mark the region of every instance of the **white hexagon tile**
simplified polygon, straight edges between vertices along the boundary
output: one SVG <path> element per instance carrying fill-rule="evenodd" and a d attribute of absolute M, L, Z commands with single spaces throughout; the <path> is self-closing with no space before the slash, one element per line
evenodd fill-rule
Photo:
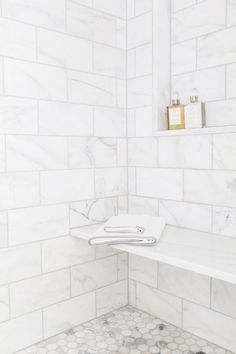
<path fill-rule="evenodd" d="M 230 352 L 182 330 L 161 320 L 143 312 L 129 306 L 120 309 L 72 329 L 19 352 L 16 354 L 127 354 L 197 354 L 234 354 Z"/>

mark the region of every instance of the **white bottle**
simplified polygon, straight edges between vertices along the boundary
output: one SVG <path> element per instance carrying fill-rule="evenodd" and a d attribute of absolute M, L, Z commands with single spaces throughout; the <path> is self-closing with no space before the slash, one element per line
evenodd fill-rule
<path fill-rule="evenodd" d="M 198 100 L 198 94 L 197 89 L 193 89 L 191 97 L 190 95 L 190 103 L 186 106 L 185 107 L 185 128 L 187 129 L 198 128 L 202 128 L 204 125 L 204 107 L 203 103 Z"/>

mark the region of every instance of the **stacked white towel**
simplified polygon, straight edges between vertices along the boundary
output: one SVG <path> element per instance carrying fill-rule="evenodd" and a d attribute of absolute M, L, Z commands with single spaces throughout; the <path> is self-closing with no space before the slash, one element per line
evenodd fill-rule
<path fill-rule="evenodd" d="M 156 244 L 159 240 L 161 236 L 165 226 L 165 222 L 164 218 L 160 217 L 156 217 L 148 215 L 137 215 L 123 214 L 125 215 L 114 216 L 109 219 L 104 225 L 93 234 L 89 241 L 89 245 L 111 245 L 126 244 L 138 246 L 152 246 Z"/>

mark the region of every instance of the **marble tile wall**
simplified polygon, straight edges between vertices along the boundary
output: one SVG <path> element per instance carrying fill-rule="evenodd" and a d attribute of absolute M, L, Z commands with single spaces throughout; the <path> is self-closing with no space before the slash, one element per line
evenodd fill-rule
<path fill-rule="evenodd" d="M 164 216 L 168 224 L 201 231 L 216 233 L 226 237 L 236 237 L 236 164 L 236 133 L 202 134 L 188 136 L 163 136 L 155 137 L 153 133 L 153 124 L 156 114 L 155 85 L 156 72 L 154 63 L 155 39 L 154 32 L 158 25 L 154 6 L 148 1 L 149 6 L 140 6 L 141 1 L 147 5 L 146 1 L 128 0 L 128 59 L 127 63 L 128 99 L 128 172 L 129 213 L 146 213 Z M 216 0 L 172 0 L 171 5 L 172 38 L 171 49 L 171 91 L 178 90 L 182 101 L 187 104 L 192 88 L 197 87 L 202 100 L 206 102 L 207 126 L 223 126 L 236 125 L 236 93 L 235 1 Z M 129 257 L 129 298 L 132 305 L 155 314 L 187 330 L 235 351 L 235 335 L 236 322 L 234 301 L 235 285 L 214 280 L 162 264 L 135 257 Z M 142 26 L 146 23 L 142 38 L 133 36 L 136 27 Z M 167 36 L 162 28 L 162 37 L 168 42 Z M 152 21 L 153 31 L 149 29 Z"/>
<path fill-rule="evenodd" d="M 136 256 L 130 255 L 129 264 L 129 297 L 131 305 L 151 314 L 157 314 L 163 319 L 173 324 L 223 347 L 234 352 L 236 351 L 235 333 L 236 323 L 236 311 L 235 302 L 236 286 L 232 284 L 221 281 L 175 267 Z"/>
<path fill-rule="evenodd" d="M 172 1 L 172 91 L 176 90 L 180 92 L 181 98 L 184 103 L 188 102 L 189 98 L 189 93 L 193 87 L 197 87 L 202 100 L 206 102 L 206 124 L 209 126 L 236 125 L 235 114 L 235 73 L 236 52 L 234 44 L 234 40 L 236 32 L 235 21 L 235 1 L 216 0 L 196 1 L 182 1 Z"/>
<path fill-rule="evenodd" d="M 221 234 L 225 236 L 236 237 L 235 203 L 236 143 L 236 133 L 201 134 L 189 136 L 163 136 L 155 137 L 153 133 L 153 123 L 156 112 L 154 77 L 156 75 L 153 55 L 155 38 L 153 34 L 157 22 L 155 10 L 150 2 L 140 7 L 142 0 L 129 0 L 128 5 L 128 58 L 127 62 L 128 146 L 129 208 L 131 212 L 145 212 L 145 205 L 153 213 L 164 215 L 168 224 Z M 200 1 L 172 0 L 171 7 L 172 38 L 171 45 L 171 86 L 173 91 L 178 90 L 183 103 L 187 102 L 193 86 L 198 88 L 201 99 L 206 102 L 207 126 L 220 126 L 235 125 L 236 102 L 235 98 L 236 86 L 236 53 L 234 43 L 235 24 L 232 19 L 235 8 L 235 1 L 213 0 Z M 146 22 L 144 37 L 134 36 L 133 33 Z"/>
<path fill-rule="evenodd" d="M 127 305 L 127 254 L 112 252 L 106 248 L 95 250 L 85 243 L 69 236 L 71 228 L 104 221 L 110 216 L 127 210 L 126 91 L 126 1 L 88 0 L 2 0 L 0 7 L 0 353 L 10 354 L 20 349 L 119 307 Z"/>

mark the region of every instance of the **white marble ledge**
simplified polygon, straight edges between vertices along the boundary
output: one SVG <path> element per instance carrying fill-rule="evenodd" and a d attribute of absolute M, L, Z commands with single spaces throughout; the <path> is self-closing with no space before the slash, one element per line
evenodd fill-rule
<path fill-rule="evenodd" d="M 193 129 L 165 130 L 154 131 L 152 135 L 160 137 L 171 136 L 177 136 L 196 135 L 216 134 L 235 133 L 236 131 L 236 125 L 235 126 L 231 126 L 211 127 L 199 128 Z"/>
<path fill-rule="evenodd" d="M 208 233 L 180 228 L 172 226 L 166 226 L 160 242 L 154 247 L 142 247 L 122 245 L 123 246 L 115 246 L 114 248 L 133 254 L 144 257 L 171 265 L 205 275 L 228 282 L 236 284 L 236 239 Z M 88 240 L 93 232 L 101 226 L 99 224 L 71 230 L 71 236 L 72 236 Z"/>

